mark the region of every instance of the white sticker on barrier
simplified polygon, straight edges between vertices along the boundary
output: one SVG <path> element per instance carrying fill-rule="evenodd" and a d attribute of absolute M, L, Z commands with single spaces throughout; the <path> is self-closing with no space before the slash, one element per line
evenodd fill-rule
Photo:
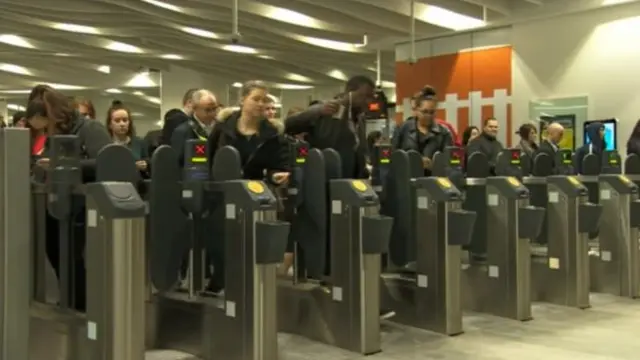
<path fill-rule="evenodd" d="M 427 275 L 418 275 L 417 277 L 417 281 L 418 287 L 423 288 L 427 288 L 428 286 L 428 279 Z"/>
<path fill-rule="evenodd" d="M 601 260 L 604 261 L 608 262 L 612 261 L 612 253 L 609 251 L 601 251 Z"/>
<path fill-rule="evenodd" d="M 87 324 L 87 338 L 90 340 L 97 340 L 97 324 L 94 322 L 89 321 Z"/>
<path fill-rule="evenodd" d="M 611 198 L 611 191 L 607 189 L 604 189 L 600 191 L 600 200 L 610 200 Z"/>
<path fill-rule="evenodd" d="M 488 268 L 488 273 L 489 277 L 494 278 L 498 278 L 499 276 L 499 267 L 494 265 L 490 265 Z"/>
<path fill-rule="evenodd" d="M 488 206 L 498 206 L 499 200 L 499 198 L 497 194 L 488 194 L 487 198 L 487 202 Z"/>
<path fill-rule="evenodd" d="M 338 200 L 333 200 L 332 203 L 332 214 L 334 214 L 338 215 L 342 213 L 342 202 Z"/>
<path fill-rule="evenodd" d="M 182 198 L 185 199 L 189 199 L 193 197 L 193 192 L 194 191 L 185 189 L 183 190 L 182 191 Z"/>
<path fill-rule="evenodd" d="M 225 304 L 225 312 L 226 316 L 234 318 L 236 317 L 236 306 L 235 302 L 231 301 L 226 301 Z"/>
<path fill-rule="evenodd" d="M 341 302 L 343 298 L 342 289 L 341 287 L 333 287 L 332 290 L 332 299 L 335 301 Z"/>
<path fill-rule="evenodd" d="M 225 218 L 228 219 L 232 220 L 236 218 L 236 209 L 235 204 L 226 204 L 225 213 Z"/>
<path fill-rule="evenodd" d="M 558 203 L 559 201 L 559 193 L 557 192 L 549 192 L 548 195 L 548 202 L 551 203 Z"/>
<path fill-rule="evenodd" d="M 557 258 L 550 257 L 549 260 L 548 264 L 550 269 L 555 270 L 560 269 L 560 260 L 561 259 Z"/>
<path fill-rule="evenodd" d="M 428 209 L 428 198 L 425 196 L 419 196 L 417 200 L 417 208 L 420 209 Z"/>
<path fill-rule="evenodd" d="M 93 209 L 89 209 L 87 212 L 87 226 L 90 227 L 97 227 L 98 219 L 98 215 L 97 210 Z"/>

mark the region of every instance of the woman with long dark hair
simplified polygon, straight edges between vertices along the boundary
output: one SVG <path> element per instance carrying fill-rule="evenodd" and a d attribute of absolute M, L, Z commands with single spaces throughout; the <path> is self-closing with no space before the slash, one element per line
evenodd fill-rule
<path fill-rule="evenodd" d="M 522 125 L 519 129 L 517 133 L 521 139 L 519 143 L 516 147 L 524 153 L 529 156 L 530 159 L 533 159 L 534 153 L 538 149 L 537 138 L 537 131 L 536 127 L 532 124 L 527 123 Z"/>
<path fill-rule="evenodd" d="M 107 111 L 107 115 L 105 121 L 105 125 L 114 143 L 128 147 L 132 152 L 136 161 L 137 168 L 142 172 L 146 172 L 148 168 L 149 153 L 148 148 L 144 141 L 136 136 L 133 120 L 130 110 L 119 100 L 115 100 Z"/>
<path fill-rule="evenodd" d="M 462 138 L 462 146 L 465 147 L 469 144 L 468 143 L 480 135 L 481 131 L 480 130 L 477 126 L 469 126 L 464 130 Z"/>

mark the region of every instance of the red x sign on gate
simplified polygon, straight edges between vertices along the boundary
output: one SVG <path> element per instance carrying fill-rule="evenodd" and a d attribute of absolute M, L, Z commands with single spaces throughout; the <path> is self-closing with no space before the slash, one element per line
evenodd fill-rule
<path fill-rule="evenodd" d="M 206 146 L 204 145 L 196 145 L 194 146 L 195 154 L 198 155 L 206 155 Z"/>

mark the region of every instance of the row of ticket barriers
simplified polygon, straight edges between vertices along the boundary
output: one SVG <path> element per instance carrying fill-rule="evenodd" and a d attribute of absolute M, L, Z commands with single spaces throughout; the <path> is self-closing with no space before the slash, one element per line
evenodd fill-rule
<path fill-rule="evenodd" d="M 278 201 L 265 182 L 243 180 L 239 154 L 230 146 L 218 150 L 212 164 L 208 164 L 206 143 L 193 140 L 186 145 L 184 168 L 179 168 L 176 152 L 168 146 L 157 148 L 151 161 L 152 179 L 142 180 L 129 149 L 118 145 L 105 146 L 95 161 L 85 161 L 75 136 L 56 136 L 49 138 L 50 164 L 47 172 L 35 171 L 31 165 L 29 132 L 19 129 L 0 130 L 2 218 L 0 303 L 0 357 L 4 359 L 140 360 L 148 349 L 175 349 L 209 360 L 272 360 L 278 358 L 277 331 L 295 334 L 358 353 L 369 354 L 381 351 L 380 308 L 396 311 L 393 321 L 447 335 L 462 334 L 463 309 L 524 321 L 532 318 L 531 301 L 543 301 L 578 308 L 588 308 L 590 290 L 634 298 L 640 291 L 638 188 L 633 174 L 640 174 L 640 160 L 631 155 L 626 160 L 627 176 L 616 172 L 621 160 L 616 154 L 604 162 L 590 154 L 584 159 L 585 176 L 573 176 L 565 153 L 552 160 L 542 155 L 531 161 L 513 150 L 505 150 L 493 165 L 480 153 L 465 158 L 453 147 L 434 156 L 432 177 L 424 177 L 419 154 L 378 147 L 373 155 L 373 181 L 342 179 L 339 154 L 332 150 L 311 149 L 302 142 L 291 146 L 292 172 L 284 204 L 293 214 L 289 222 L 278 220 Z M 59 248 L 59 304 L 46 301 L 46 248 L 54 237 Z M 209 297 L 204 287 L 209 257 L 224 255 L 224 296 Z M 81 255 L 87 267 L 86 314 L 74 310 L 74 264 Z M 276 271 L 289 239 L 294 241 L 295 261 L 293 277 L 278 277 Z M 178 285 L 185 254 L 189 254 L 188 289 L 181 292 Z M 57 237 L 47 230 L 47 221 L 57 222 Z M 75 250 L 80 242 L 77 228 L 87 241 L 83 251 Z"/>

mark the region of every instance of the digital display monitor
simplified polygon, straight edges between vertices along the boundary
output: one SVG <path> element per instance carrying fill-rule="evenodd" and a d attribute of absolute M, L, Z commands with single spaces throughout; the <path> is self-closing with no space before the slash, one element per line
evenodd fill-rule
<path fill-rule="evenodd" d="M 297 148 L 296 159 L 296 163 L 299 164 L 304 164 L 309 151 L 308 147 L 304 146 L 300 146 Z"/>
<path fill-rule="evenodd" d="M 591 140 L 587 133 L 587 127 L 594 122 L 601 122 L 604 126 L 604 139 L 606 147 L 605 151 L 606 150 L 613 150 L 617 149 L 617 119 L 605 119 L 607 120 L 586 121 L 583 126 L 584 144 L 590 144 Z"/>
<path fill-rule="evenodd" d="M 450 160 L 450 165 L 453 166 L 458 166 L 461 164 L 463 157 L 463 150 L 461 149 L 456 149 L 451 151 Z"/>
<path fill-rule="evenodd" d="M 192 155 L 191 160 L 192 163 L 206 163 L 207 161 L 207 153 L 206 144 L 202 143 L 194 143 L 192 144 L 191 155 Z"/>
<path fill-rule="evenodd" d="M 521 159 L 521 154 L 520 150 L 514 150 L 512 151 L 511 152 L 511 158 L 510 163 L 513 165 L 520 165 Z"/>
<path fill-rule="evenodd" d="M 617 154 L 614 152 L 610 152 L 607 154 L 608 158 L 608 164 L 611 165 L 617 166 L 619 163 Z"/>
<path fill-rule="evenodd" d="M 389 148 L 380 148 L 379 156 L 379 160 L 380 164 L 389 164 L 390 162 L 391 153 L 391 149 Z"/>
<path fill-rule="evenodd" d="M 561 151 L 562 163 L 563 164 L 567 165 L 571 165 L 572 163 L 572 152 L 570 151 Z"/>

